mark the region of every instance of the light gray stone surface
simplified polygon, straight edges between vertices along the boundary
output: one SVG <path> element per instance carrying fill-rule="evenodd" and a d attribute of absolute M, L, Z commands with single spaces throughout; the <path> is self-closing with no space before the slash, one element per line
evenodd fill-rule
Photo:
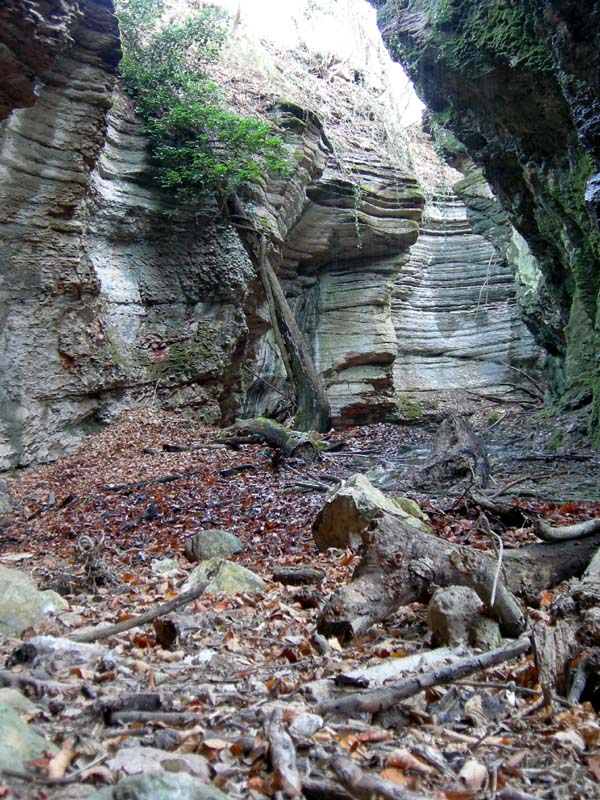
<path fill-rule="evenodd" d="M 0 769 L 7 769 L 23 771 L 27 761 L 43 756 L 46 751 L 57 751 L 56 746 L 35 732 L 32 727 L 22 720 L 19 713 L 12 704 L 5 704 L 0 701 Z"/>
<path fill-rule="evenodd" d="M 188 577 L 182 588 L 183 591 L 187 591 L 208 578 L 209 582 L 204 592 L 206 594 L 236 594 L 242 592 L 247 592 L 251 593 L 264 591 L 265 587 L 264 581 L 257 575 L 251 571 L 241 566 L 220 558 L 212 558 L 204 562 L 193 570 Z"/>
<path fill-rule="evenodd" d="M 124 779 L 114 786 L 106 787 L 88 796 L 85 800 L 227 800 L 228 796 L 215 787 L 199 783 L 197 778 L 184 774 L 177 773 L 173 774 L 165 773 L 157 775 L 132 776 Z"/>
<path fill-rule="evenodd" d="M 493 649 L 501 645 L 501 636 L 497 621 L 480 613 L 483 605 L 475 591 L 467 587 L 451 586 L 437 589 L 431 598 L 428 608 L 427 621 L 435 646 L 454 646 L 463 644 L 478 648 L 485 651 Z"/>
<path fill-rule="evenodd" d="M 364 475 L 356 474 L 331 491 L 314 521 L 312 529 L 314 539 L 319 549 L 357 547 L 362 543 L 362 533 L 371 521 L 382 511 L 395 515 L 404 522 L 426 532 L 432 531 L 425 521 L 426 517 L 416 504 L 412 505 L 409 513 L 402 507 L 402 503 L 387 497 L 378 489 L 374 487 Z"/>
<path fill-rule="evenodd" d="M 0 634 L 11 636 L 20 636 L 23 631 L 41 621 L 47 613 L 67 607 L 68 603 L 56 593 L 51 591 L 40 592 L 33 581 L 25 574 L 16 570 L 12 570 L 0 565 Z"/>
<path fill-rule="evenodd" d="M 519 384 L 523 379 L 511 366 L 530 368 L 534 374 L 539 374 L 543 354 L 522 320 L 522 313 L 517 303 L 514 271 L 483 236 L 473 232 L 465 204 L 449 191 L 427 206 L 420 237 L 410 252 L 410 259 L 399 273 L 394 286 L 391 306 L 398 347 L 394 368 L 394 383 L 398 393 L 422 390 L 479 389 L 507 394 L 511 391 L 510 384 Z"/>
<path fill-rule="evenodd" d="M 189 538 L 185 543 L 185 550 L 187 558 L 191 561 L 201 561 L 242 552 L 243 548 L 241 541 L 233 534 L 229 532 L 216 529 L 207 529 Z"/>

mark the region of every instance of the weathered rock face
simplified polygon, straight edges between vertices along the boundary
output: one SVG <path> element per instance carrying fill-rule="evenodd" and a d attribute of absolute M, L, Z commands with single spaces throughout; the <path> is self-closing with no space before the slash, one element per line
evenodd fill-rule
<path fill-rule="evenodd" d="M 0 315 L 0 468 L 53 459 L 75 448 L 84 434 L 135 403 L 159 403 L 170 408 L 186 408 L 209 423 L 227 422 L 246 403 L 245 413 L 271 413 L 286 390 L 282 364 L 273 342 L 264 295 L 236 231 L 179 208 L 156 188 L 140 122 L 114 82 L 120 53 L 117 26 L 110 0 L 20 3 L 10 0 L 0 9 L 0 68 L 6 75 L 0 93 L 0 185 Z M 284 71 L 275 66 L 269 76 L 251 75 L 250 88 L 259 87 L 256 105 L 265 116 L 264 86 L 289 101 L 269 110 L 283 130 L 293 163 L 292 175 L 260 186 L 246 208 L 273 237 L 273 262 L 325 382 L 336 424 L 383 419 L 397 405 L 396 382 L 407 370 L 393 371 L 398 345 L 391 309 L 418 271 L 421 290 L 432 280 L 426 249 L 443 238 L 428 229 L 408 264 L 409 249 L 417 239 L 424 198 L 413 175 L 394 154 L 389 129 L 392 111 L 383 104 L 384 87 L 370 85 L 368 74 L 343 65 L 332 70 L 300 50 Z M 500 341 L 489 357 L 531 358 L 508 308 L 509 279 L 492 279 L 495 306 L 487 330 Z M 479 240 L 471 246 L 480 262 L 467 282 L 472 293 L 489 252 Z M 437 299 L 451 320 L 457 292 Z M 454 367 L 464 355 L 452 340 L 448 348 Z M 483 329 L 477 328 L 468 347 L 483 347 Z M 233 91 L 247 100 L 243 83 L 232 82 Z M 463 244 L 475 236 L 460 222 Z M 257 62 L 277 59 L 264 50 Z M 419 307 L 414 291 L 406 309 Z"/>
<path fill-rule="evenodd" d="M 240 361 L 247 334 L 242 306 L 252 271 L 236 234 L 230 229 L 210 230 L 170 206 L 153 185 L 140 126 L 126 100 L 114 92 L 114 75 L 120 52 L 116 23 L 110 2 L 85 0 L 76 14 L 66 7 L 47 20 L 60 34 L 60 56 L 44 60 L 31 53 L 30 74 L 41 68 L 37 101 L 33 107 L 14 111 L 0 130 L 0 202 L 4 213 L 0 229 L 2 314 L 0 338 L 0 467 L 55 458 L 77 446 L 82 435 L 132 403 L 160 401 L 169 407 L 189 406 L 211 422 L 219 421 L 239 405 Z M 11 102 L 27 106 L 27 97 L 15 98 Z M 52 4 L 37 11 L 51 14 Z"/>
<path fill-rule="evenodd" d="M 2 77 L 0 88 L 0 120 L 5 118 L 15 108 L 29 107 L 35 103 L 40 76 L 45 74 L 59 54 L 72 44 L 71 30 L 82 16 L 77 0 L 42 0 L 24 3 L 20 0 L 6 0 L 0 9 L 0 25 L 3 46 L 0 50 L 0 73 Z"/>
<path fill-rule="evenodd" d="M 486 238 L 474 232 L 465 204 L 449 188 L 444 195 L 439 195 L 427 206 L 419 239 L 411 251 L 410 261 L 399 273 L 394 286 L 392 301 L 392 315 L 398 342 L 398 352 L 394 365 L 394 381 L 398 391 L 453 389 L 482 389 L 502 395 L 510 393 L 525 379 L 514 367 L 538 373 L 542 352 L 525 326 L 516 298 L 514 270 Z"/>
<path fill-rule="evenodd" d="M 594 1 L 576 3 L 569 0 L 547 0 L 538 4 L 494 1 L 486 4 L 435 0 L 374 0 L 382 30 L 390 49 L 405 65 L 439 124 L 453 131 L 484 171 L 485 176 L 540 263 L 552 303 L 550 314 L 561 319 L 561 339 L 546 342 L 562 361 L 563 375 L 554 378 L 565 404 L 578 405 L 594 399 L 596 439 L 600 440 L 600 344 L 598 310 L 600 239 L 597 228 L 598 176 L 600 165 L 600 10 Z"/>

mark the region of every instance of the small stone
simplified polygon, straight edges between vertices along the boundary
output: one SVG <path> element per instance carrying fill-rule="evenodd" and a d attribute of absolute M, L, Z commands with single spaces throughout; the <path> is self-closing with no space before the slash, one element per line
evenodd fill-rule
<path fill-rule="evenodd" d="M 66 609 L 69 607 L 69 603 L 59 594 L 53 590 L 49 589 L 40 592 L 40 603 L 43 614 L 58 613 Z"/>
<path fill-rule="evenodd" d="M 186 591 L 192 588 L 208 579 L 209 581 L 204 594 L 235 594 L 243 592 L 251 593 L 264 591 L 265 585 L 260 577 L 246 568 L 220 558 L 214 558 L 204 562 L 193 570 L 182 587 L 182 591 Z"/>
<path fill-rule="evenodd" d="M 0 633 L 9 636 L 20 636 L 24 630 L 34 625 L 42 619 L 47 611 L 64 608 L 65 601 L 58 595 L 50 590 L 46 592 L 40 592 L 33 581 L 26 574 L 0 566 L 0 607 L 2 611 L 0 622 Z"/>
<path fill-rule="evenodd" d="M 184 772 L 193 775 L 202 782 L 208 783 L 210 779 L 210 772 L 207 760 L 202 756 L 194 754 L 167 753 L 157 748 L 136 745 L 121 748 L 107 764 L 110 769 L 132 775 L 141 773 L 146 774 L 160 774 L 165 772 L 176 773 Z"/>
<path fill-rule="evenodd" d="M 289 726 L 289 731 L 291 735 L 297 738 L 309 738 L 322 728 L 324 723 L 322 718 L 318 715 L 307 713 L 303 713 L 296 717 Z"/>
<path fill-rule="evenodd" d="M 164 558 L 162 559 L 154 559 L 151 563 L 151 569 L 153 574 L 165 577 L 170 577 L 180 575 L 182 571 L 177 560 L 173 558 Z"/>
<path fill-rule="evenodd" d="M 185 543 L 185 554 L 189 561 L 203 561 L 242 552 L 243 548 L 241 541 L 234 535 L 226 531 L 215 529 L 209 529 L 196 534 L 188 539 Z"/>

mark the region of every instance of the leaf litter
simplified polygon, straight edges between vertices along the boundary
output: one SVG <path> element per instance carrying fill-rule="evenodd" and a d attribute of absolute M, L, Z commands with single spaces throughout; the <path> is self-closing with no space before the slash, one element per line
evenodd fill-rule
<path fill-rule="evenodd" d="M 376 477 L 381 459 L 401 461 L 408 445 L 419 450 L 431 442 L 432 434 L 415 427 L 377 424 L 332 435 L 347 457 L 326 456 L 316 465 L 276 463 L 267 447 L 243 444 L 236 450 L 218 444 L 219 431 L 166 413 L 141 408 L 120 418 L 113 426 L 88 438 L 76 454 L 8 480 L 11 493 L 21 505 L 12 524 L 2 531 L 2 563 L 30 571 L 40 587 L 54 587 L 67 596 L 69 607 L 18 638 L 2 640 L 3 683 L 19 685 L 36 703 L 24 716 L 59 749 L 26 765 L 25 774 L 5 772 L 0 784 L 2 798 L 76 798 L 126 775 L 150 771 L 183 771 L 216 786 L 232 798 L 362 796 L 342 778 L 348 757 L 363 777 L 380 781 L 364 791 L 399 797 L 591 798 L 600 796 L 600 729 L 594 709 L 586 703 L 549 716 L 542 704 L 531 657 L 481 672 L 476 680 L 428 690 L 384 713 L 347 718 L 317 715 L 307 687 L 315 681 L 346 683 L 340 676 L 428 650 L 430 643 L 422 604 L 400 608 L 387 623 L 347 647 L 314 631 L 320 601 L 350 577 L 360 555 L 348 550 L 317 551 L 310 528 L 324 495 L 306 490 L 304 477 L 346 477 L 368 466 Z M 120 622 L 176 597 L 193 566 L 184 556 L 186 539 L 210 527 L 230 531 L 241 540 L 244 552 L 228 557 L 266 580 L 264 592 L 200 597 L 170 616 L 171 639 L 159 625 L 138 627 L 93 645 L 71 644 L 65 639 L 79 629 Z M 412 495 L 420 501 L 438 535 L 475 546 L 489 546 L 489 540 L 479 534 L 468 500 Z M 598 503 L 548 503 L 534 499 L 518 501 L 561 522 L 585 519 L 598 514 Z M 285 585 L 271 581 L 274 568 L 317 566 L 325 575 L 318 586 Z M 532 540 L 527 531 L 507 530 L 512 544 Z M 46 637 L 59 637 L 57 649 L 44 650 Z"/>

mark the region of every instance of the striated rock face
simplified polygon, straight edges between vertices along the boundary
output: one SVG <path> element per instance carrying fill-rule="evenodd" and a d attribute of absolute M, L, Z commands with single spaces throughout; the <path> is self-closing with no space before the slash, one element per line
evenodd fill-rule
<path fill-rule="evenodd" d="M 3 210 L 0 231 L 0 284 L 2 323 L 0 327 L 0 468 L 55 458 L 76 446 L 84 434 L 134 402 L 162 402 L 167 406 L 192 408 L 209 422 L 219 421 L 239 405 L 240 362 L 247 334 L 242 306 L 251 274 L 250 264 L 233 230 L 209 230 L 179 212 L 171 222 L 163 212 L 174 210 L 153 186 L 139 125 L 125 100 L 114 94 L 114 74 L 119 55 L 118 33 L 110 2 L 85 0 L 77 14 L 58 14 L 48 20 L 61 32 L 63 51 L 38 78 L 39 95 L 33 107 L 14 111 L 0 129 L 0 205 Z"/>
<path fill-rule="evenodd" d="M 117 26 L 110 0 L 7 2 L 0 8 L 0 67 L 7 77 L 0 91 L 0 210 L 0 468 L 53 459 L 75 448 L 83 435 L 135 403 L 159 403 L 168 408 L 187 409 L 208 423 L 222 423 L 240 411 L 271 414 L 286 403 L 286 380 L 272 335 L 262 289 L 234 228 L 176 206 L 156 188 L 140 122 L 114 82 L 120 53 Z M 270 255 L 326 385 L 337 425 L 380 420 L 396 408 L 398 388 L 448 385 L 451 366 L 453 385 L 497 386 L 503 377 L 500 358 L 526 364 L 537 357 L 515 318 L 508 273 L 486 270 L 493 253 L 454 207 L 447 222 L 432 208 L 421 240 L 417 240 L 425 200 L 414 176 L 394 150 L 393 107 L 360 64 L 328 62 L 300 47 L 281 69 L 276 63 L 281 56 L 264 48 L 250 64 L 272 64 L 266 75 L 234 62 L 229 89 L 242 103 L 275 120 L 283 132 L 293 165 L 288 178 L 264 182 L 245 203 L 249 215 L 272 236 Z M 380 60 L 382 48 L 360 27 L 356 36 L 368 59 Z M 354 18 L 360 3 L 347 0 L 339 3 Z M 401 361 L 395 369 L 399 341 Z"/>
<path fill-rule="evenodd" d="M 315 366 L 323 377 L 331 406 L 332 420 L 337 425 L 378 420 L 394 409 L 393 363 L 396 353 L 396 340 L 390 313 L 391 292 L 395 276 L 407 257 L 408 249 L 417 239 L 423 199 L 415 178 L 388 163 L 372 150 L 359 154 L 345 152 L 346 159 L 353 159 L 352 175 L 362 188 L 358 197 L 353 182 L 340 176 L 328 161 L 331 157 L 321 138 L 321 171 L 314 169 L 320 160 L 312 160 L 313 169 L 306 171 L 305 200 L 298 203 L 298 187 L 287 194 L 285 202 L 272 212 L 276 220 L 282 217 L 288 220 L 282 246 L 283 252 L 279 273 L 302 329 L 312 347 Z M 275 346 L 269 335 L 258 344 L 257 370 L 262 378 L 249 391 L 246 412 L 269 414 L 281 404 L 280 395 L 270 387 L 281 390 L 283 373 L 274 353 Z M 289 208 L 298 208 L 295 219 L 289 215 Z M 255 214 L 264 216 L 264 207 Z M 303 153 L 311 152 L 305 143 Z"/>
<path fill-rule="evenodd" d="M 89 1 L 78 14 L 66 3 L 67 14 L 53 17 L 53 3 L 30 9 L 33 15 L 47 11 L 37 30 L 55 29 L 54 51 L 72 44 L 54 61 L 51 47 L 45 54 L 34 48 L 28 74 L 51 62 L 49 69 L 35 76 L 40 86 L 36 105 L 29 109 L 15 110 L 0 130 L 0 206 L 3 210 L 0 234 L 1 305 L 0 348 L 0 466 L 54 457 L 73 445 L 79 437 L 71 428 L 82 425 L 96 405 L 85 385 L 87 377 L 71 372 L 72 352 L 78 348 L 97 362 L 102 360 L 101 332 L 96 306 L 99 286 L 81 246 L 84 229 L 83 203 L 89 177 L 103 142 L 103 131 L 119 53 L 116 23 L 109 3 Z M 26 105 L 32 98 L 13 96 L 11 103 Z M 103 359 L 108 369 L 109 357 Z M 88 396 L 81 402 L 74 398 Z"/>
<path fill-rule="evenodd" d="M 40 88 L 39 82 L 61 52 L 73 44 L 71 31 L 84 15 L 79 9 L 79 0 L 5 0 L 0 9 L 0 29 L 2 37 L 0 51 L 0 72 L 2 79 L 0 86 L 0 120 L 4 119 L 14 109 L 33 105 Z M 110 36 L 111 46 L 115 45 L 114 36 Z"/>
<path fill-rule="evenodd" d="M 560 320 L 560 334 L 544 341 L 563 365 L 550 376 L 565 405 L 577 406 L 593 400 L 595 437 L 600 443 L 600 336 L 599 332 L 600 238 L 597 228 L 600 160 L 600 9 L 595 1 L 549 0 L 536 4 L 495 0 L 486 4 L 432 0 L 375 0 L 381 27 L 389 47 L 407 68 L 438 125 L 453 131 L 482 169 L 503 206 L 539 261 L 548 291 L 548 315 Z"/>
<path fill-rule="evenodd" d="M 542 352 L 525 326 L 516 298 L 514 271 L 488 240 L 473 230 L 465 204 L 449 189 L 446 194 L 435 197 L 426 208 L 421 233 L 408 263 L 396 278 L 392 300 L 392 314 L 398 342 L 398 352 L 394 365 L 394 381 L 398 391 L 449 389 L 480 389 L 505 395 L 524 380 L 514 367 L 538 373 Z"/>

